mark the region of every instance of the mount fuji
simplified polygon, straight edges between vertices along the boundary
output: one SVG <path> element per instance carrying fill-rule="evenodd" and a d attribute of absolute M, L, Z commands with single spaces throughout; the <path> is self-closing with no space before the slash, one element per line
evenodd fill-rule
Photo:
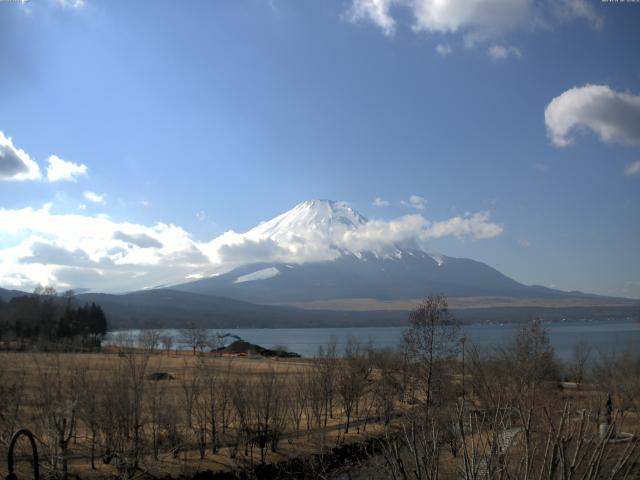
<path fill-rule="evenodd" d="M 313 309 L 346 310 L 404 310 L 420 298 L 433 293 L 445 293 L 454 304 L 472 307 L 497 305 L 512 306 L 590 302 L 602 297 L 574 292 L 564 292 L 543 287 L 524 285 L 481 262 L 431 253 L 420 248 L 413 228 L 406 228 L 406 223 L 419 222 L 421 216 L 405 217 L 407 222 L 396 224 L 367 219 L 345 203 L 326 200 L 310 200 L 299 204 L 289 211 L 257 226 L 242 235 L 243 241 L 258 245 L 267 245 L 273 259 L 241 265 L 223 274 L 171 287 L 184 292 L 221 296 L 258 304 L 287 305 Z"/>
<path fill-rule="evenodd" d="M 481 262 L 431 253 L 421 247 L 421 235 L 434 229 L 421 215 L 411 215 L 389 222 L 367 219 L 343 202 L 312 200 L 301 203 L 289 211 L 242 234 L 228 232 L 208 245 L 221 261 L 232 266 L 222 273 L 187 283 L 120 294 L 85 292 L 77 294 L 78 303 L 97 302 L 104 308 L 112 328 L 181 327 L 188 322 L 195 322 L 211 328 L 310 327 L 405 325 L 408 311 L 425 295 L 444 292 L 456 317 L 467 322 L 522 321 L 537 317 L 549 320 L 594 318 L 616 318 L 637 317 L 639 305 L 637 300 L 599 296 L 524 285 Z M 479 235 L 498 227 L 479 218 L 474 227 Z M 27 294 L 0 288 L 0 301 Z"/>

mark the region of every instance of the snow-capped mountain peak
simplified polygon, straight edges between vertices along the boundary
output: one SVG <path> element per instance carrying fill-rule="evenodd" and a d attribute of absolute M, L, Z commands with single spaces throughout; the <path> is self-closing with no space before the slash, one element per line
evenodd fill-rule
<path fill-rule="evenodd" d="M 418 215 L 408 215 L 395 220 L 369 220 L 354 209 L 347 202 L 326 200 L 309 200 L 298 204 L 290 210 L 272 219 L 260 224 L 243 234 L 228 232 L 210 243 L 212 252 L 223 252 L 222 263 L 230 257 L 238 265 L 238 258 L 246 258 L 245 264 L 265 261 L 300 264 L 310 262 L 329 261 L 352 256 L 365 261 L 376 258 L 401 260 L 412 252 L 424 254 L 419 245 L 418 238 L 426 220 Z M 227 241 L 224 247 L 219 246 Z"/>
<path fill-rule="evenodd" d="M 297 205 L 290 210 L 272 219 L 257 226 L 245 234 L 249 237 L 274 238 L 296 234 L 304 237 L 306 232 L 311 231 L 328 234 L 335 229 L 355 229 L 365 224 L 368 220 L 352 208 L 345 202 L 326 200 L 308 200 Z"/>

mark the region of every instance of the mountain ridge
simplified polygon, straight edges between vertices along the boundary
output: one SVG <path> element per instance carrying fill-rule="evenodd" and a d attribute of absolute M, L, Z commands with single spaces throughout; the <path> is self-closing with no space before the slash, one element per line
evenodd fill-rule
<path fill-rule="evenodd" d="M 376 220 L 369 220 L 344 202 L 325 200 L 308 200 L 246 232 L 243 236 L 253 241 L 272 242 L 284 250 L 290 250 L 296 253 L 311 251 L 308 261 L 266 261 L 242 264 L 225 273 L 171 286 L 175 290 L 204 294 L 213 294 L 258 304 L 299 305 L 311 302 L 368 298 L 380 301 L 394 301 L 421 298 L 429 294 L 442 293 L 450 297 L 505 297 L 558 300 L 584 298 L 605 300 L 600 296 L 575 291 L 566 292 L 536 285 L 525 285 L 505 275 L 489 265 L 472 259 L 451 257 L 430 252 L 420 246 L 415 237 L 387 232 Z"/>

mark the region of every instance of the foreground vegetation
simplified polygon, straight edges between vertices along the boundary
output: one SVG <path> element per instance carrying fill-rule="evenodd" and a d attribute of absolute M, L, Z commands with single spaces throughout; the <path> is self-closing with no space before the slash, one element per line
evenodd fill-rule
<path fill-rule="evenodd" d="M 202 332 L 192 329 L 184 332 L 192 337 L 192 351 L 177 353 L 151 332 L 144 333 L 135 347 L 124 337 L 111 353 L 42 353 L 6 352 L 0 355 L 0 444 L 5 450 L 13 431 L 24 426 L 34 431 L 38 442 L 43 475 L 54 477 L 101 477 L 136 478 L 140 476 L 190 475 L 202 470 L 225 471 L 233 475 L 329 478 L 336 461 L 330 461 L 334 446 L 366 442 L 369 459 L 361 468 L 368 477 L 404 479 L 597 479 L 639 478 L 640 444 L 619 432 L 638 433 L 640 425 L 640 352 L 632 349 L 617 357 L 606 357 L 579 345 L 573 361 L 562 365 L 556 360 L 545 330 L 536 322 L 526 326 L 505 349 L 478 349 L 463 338 L 458 323 L 449 315 L 444 297 L 431 297 L 413 311 L 401 349 L 381 352 L 351 339 L 340 356 L 334 342 L 322 347 L 313 359 L 285 361 L 225 358 L 202 352 Z M 20 443 L 22 477 L 29 476 L 27 445 Z M 290 458 L 302 458 L 293 471 Z M 269 464 L 279 466 L 268 470 L 262 466 Z"/>

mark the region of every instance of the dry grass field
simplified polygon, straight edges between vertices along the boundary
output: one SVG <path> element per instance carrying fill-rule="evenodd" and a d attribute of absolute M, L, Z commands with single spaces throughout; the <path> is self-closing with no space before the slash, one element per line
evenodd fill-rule
<path fill-rule="evenodd" d="M 524 328 L 508 347 L 486 351 L 467 345 L 464 360 L 459 356 L 461 343 L 455 326 L 414 320 L 401 351 L 378 351 L 350 340 L 343 355 L 338 356 L 334 345 L 325 345 L 313 359 L 284 359 L 253 356 L 227 357 L 210 353 L 175 352 L 154 348 L 111 347 L 99 353 L 0 352 L 0 455 L 4 456 L 13 431 L 25 427 L 35 434 L 40 454 L 41 476 L 48 478 L 155 478 L 168 476 L 186 478 L 202 471 L 243 473 L 252 479 L 259 465 L 289 465 L 291 459 L 307 459 L 310 471 L 295 478 L 320 478 L 318 458 L 331 458 L 337 448 L 350 445 L 375 445 L 371 458 L 359 471 L 370 478 L 484 480 L 488 478 L 629 479 L 640 476 L 640 353 L 633 348 L 616 357 L 600 357 L 587 365 L 587 350 L 577 350 L 574 361 L 558 364 L 544 329 L 536 322 Z M 26 440 L 18 442 L 18 479 L 31 478 Z M 354 469 L 346 453 L 338 465 Z M 291 472 L 285 473 L 258 478 L 290 478 Z"/>
<path fill-rule="evenodd" d="M 346 418 L 337 398 L 317 398 L 314 405 L 306 398 L 310 391 L 307 387 L 318 375 L 318 366 L 303 359 L 225 358 L 208 354 L 131 350 L 121 354 L 115 350 L 109 353 L 38 353 L 8 352 L 0 353 L 5 398 L 14 397 L 3 406 L 2 429 L 2 457 L 12 431 L 20 427 L 31 428 L 38 440 L 43 472 L 61 468 L 62 457 L 67 457 L 67 472 L 84 478 L 122 476 L 126 453 L 137 450 L 139 468 L 148 473 L 177 475 L 203 470 L 233 470 L 264 461 L 275 462 L 288 458 L 315 453 L 327 446 L 358 441 L 381 431 L 378 419 L 374 419 L 373 404 L 360 400 L 367 409 L 365 419 L 361 413 L 351 415 L 351 428 L 345 434 Z M 270 437 L 262 447 L 259 435 L 273 431 L 280 437 L 272 448 Z M 26 456 L 17 470 L 27 474 L 30 468 Z M 68 445 L 61 447 L 60 436 L 69 435 Z M 27 443 L 20 441 L 17 450 L 26 450 Z M 216 453 L 212 448 L 214 429 L 216 437 Z M 94 452 L 94 468 L 91 468 L 92 444 Z M 0 473 L 6 476 L 6 466 L 2 465 Z M 136 446 L 136 430 L 140 440 Z"/>

